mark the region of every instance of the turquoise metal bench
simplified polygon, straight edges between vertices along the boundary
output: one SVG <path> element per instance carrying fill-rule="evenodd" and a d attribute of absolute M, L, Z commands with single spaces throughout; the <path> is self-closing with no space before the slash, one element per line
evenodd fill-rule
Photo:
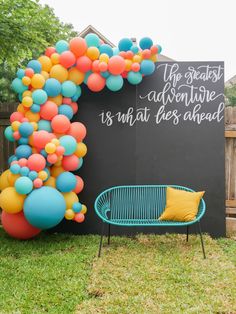
<path fill-rule="evenodd" d="M 194 192 L 192 189 L 176 185 L 135 185 L 133 186 L 117 186 L 107 189 L 98 196 L 95 201 L 95 210 L 97 214 L 102 220 L 102 225 L 101 236 L 98 255 L 100 258 L 103 239 L 105 223 L 108 223 L 108 244 L 110 244 L 110 239 L 111 225 L 130 227 L 139 226 L 143 227 L 146 226 L 151 226 L 164 227 L 171 226 L 186 227 L 186 239 L 188 242 L 189 226 L 197 222 L 200 236 L 203 255 L 206 258 L 202 234 L 201 229 L 200 220 L 204 215 L 206 206 L 204 201 L 202 198 L 199 205 L 198 213 L 194 221 L 186 222 L 164 221 L 159 221 L 158 219 L 164 210 L 166 203 L 166 189 L 168 186 L 187 191 Z"/>

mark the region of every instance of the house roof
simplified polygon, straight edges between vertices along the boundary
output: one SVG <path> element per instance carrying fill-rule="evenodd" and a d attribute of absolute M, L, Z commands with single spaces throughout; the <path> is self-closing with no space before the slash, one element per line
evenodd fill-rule
<path fill-rule="evenodd" d="M 79 33 L 79 36 L 84 38 L 88 33 L 93 33 L 99 36 L 104 42 L 104 43 L 108 44 L 112 47 L 115 47 L 115 45 L 108 39 L 102 34 L 93 26 L 92 25 L 88 25 L 84 30 Z M 176 61 L 162 54 L 159 54 L 158 57 L 158 61 Z M 135 42 L 136 42 L 136 39 L 134 38 L 130 38 Z"/>
<path fill-rule="evenodd" d="M 236 85 L 236 75 L 234 75 L 234 76 L 230 78 L 230 79 L 225 82 L 225 87 L 230 87 L 234 85 Z"/>

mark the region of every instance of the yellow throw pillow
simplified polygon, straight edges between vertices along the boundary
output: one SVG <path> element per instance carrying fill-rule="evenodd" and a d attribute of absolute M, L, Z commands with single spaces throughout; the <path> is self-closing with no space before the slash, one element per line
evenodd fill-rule
<path fill-rule="evenodd" d="M 159 220 L 166 220 L 179 221 L 183 222 L 192 221 L 195 219 L 198 212 L 199 203 L 205 192 L 204 191 L 200 192 L 192 192 L 176 189 L 171 187 L 167 187 L 166 196 L 166 206 L 163 213 L 159 218 Z"/>

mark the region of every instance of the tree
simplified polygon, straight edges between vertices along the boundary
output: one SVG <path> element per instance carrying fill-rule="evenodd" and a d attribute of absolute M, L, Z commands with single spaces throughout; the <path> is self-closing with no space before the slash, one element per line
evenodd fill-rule
<path fill-rule="evenodd" d="M 60 39 L 70 40 L 69 39 L 78 35 L 71 24 L 62 23 L 55 15 L 53 9 L 46 5 L 44 6 L 40 5 L 38 0 L 0 0 L 0 102 L 7 102 L 15 100 L 15 95 L 11 92 L 10 87 L 11 82 L 15 75 L 17 68 L 25 66 L 30 59 L 36 58 L 43 53 L 46 47 L 53 45 Z"/>
<path fill-rule="evenodd" d="M 229 86 L 225 88 L 226 105 L 229 106 L 236 106 L 236 85 L 231 85 L 233 86 Z"/>

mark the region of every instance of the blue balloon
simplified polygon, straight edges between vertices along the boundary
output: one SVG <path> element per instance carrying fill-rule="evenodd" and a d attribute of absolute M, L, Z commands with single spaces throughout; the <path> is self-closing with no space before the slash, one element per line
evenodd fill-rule
<path fill-rule="evenodd" d="M 11 155 L 8 159 L 8 164 L 10 165 L 12 161 L 17 161 L 18 159 L 15 155 Z"/>
<path fill-rule="evenodd" d="M 108 55 L 110 57 L 114 56 L 113 55 L 113 50 L 111 46 L 107 44 L 102 44 L 99 48 L 100 54 L 104 53 Z"/>
<path fill-rule="evenodd" d="M 64 97 L 72 97 L 76 94 L 77 90 L 76 86 L 74 82 L 67 80 L 69 81 L 65 81 L 62 83 L 61 92 Z"/>
<path fill-rule="evenodd" d="M 145 37 L 141 39 L 139 43 L 140 48 L 144 50 L 145 49 L 150 49 L 153 44 L 153 43 L 152 39 L 148 37 Z"/>
<path fill-rule="evenodd" d="M 137 54 L 139 50 L 138 46 L 136 45 L 132 45 L 131 50 L 134 54 Z"/>
<path fill-rule="evenodd" d="M 87 71 L 89 72 L 86 72 L 84 79 L 84 83 L 87 84 L 88 79 L 90 75 L 90 74 L 94 73 L 91 71 Z"/>
<path fill-rule="evenodd" d="M 29 68 L 33 69 L 35 73 L 40 73 L 42 70 L 42 66 L 40 62 L 36 60 L 32 60 L 28 62 L 27 67 L 28 68 Z"/>
<path fill-rule="evenodd" d="M 32 98 L 34 103 L 38 105 L 40 105 L 44 104 L 47 100 L 48 97 L 46 92 L 45 91 L 41 89 L 39 89 L 35 90 L 32 94 Z"/>
<path fill-rule="evenodd" d="M 18 78 L 22 79 L 25 75 L 25 70 L 21 69 L 18 69 L 16 74 Z"/>
<path fill-rule="evenodd" d="M 120 52 L 118 47 L 114 47 L 112 48 L 113 50 L 113 55 L 116 56 L 114 55 L 119 55 Z"/>
<path fill-rule="evenodd" d="M 20 165 L 16 164 L 14 164 L 10 166 L 10 169 L 11 173 L 15 174 L 19 174 L 19 173 L 21 169 Z"/>
<path fill-rule="evenodd" d="M 23 122 L 19 127 L 19 132 L 23 138 L 24 136 L 25 138 L 30 136 L 33 133 L 34 129 L 31 123 L 27 122 Z"/>
<path fill-rule="evenodd" d="M 65 200 L 61 193 L 57 190 L 51 187 L 43 186 L 43 187 L 33 190 L 27 197 L 24 202 L 24 213 L 25 217 L 30 224 L 38 228 L 43 229 L 48 229 L 53 227 L 60 223 L 63 219 L 65 214 L 66 206 Z"/>
<path fill-rule="evenodd" d="M 59 107 L 58 113 L 66 116 L 69 120 L 72 119 L 73 115 L 73 110 L 69 105 L 63 104 Z"/>
<path fill-rule="evenodd" d="M 72 207 L 73 211 L 77 213 L 79 213 L 82 209 L 82 204 L 78 202 L 77 202 L 73 204 Z"/>
<path fill-rule="evenodd" d="M 139 84 L 142 80 L 142 76 L 140 72 L 136 72 L 130 71 L 128 74 L 127 79 L 130 84 L 135 85 Z"/>
<path fill-rule="evenodd" d="M 46 159 L 48 155 L 46 151 L 44 150 L 46 149 L 42 149 L 40 152 L 40 154 L 44 156 Z"/>
<path fill-rule="evenodd" d="M 18 144 L 23 145 L 24 144 L 28 144 L 29 142 L 28 138 L 25 138 L 23 137 L 18 140 Z"/>
<path fill-rule="evenodd" d="M 37 113 L 40 112 L 40 105 L 34 104 L 30 107 L 30 109 L 33 113 Z"/>
<path fill-rule="evenodd" d="M 60 138 L 60 145 L 64 147 L 65 149 L 64 155 L 67 156 L 72 154 L 76 151 L 77 143 L 74 137 L 70 135 L 65 135 L 61 137 Z"/>
<path fill-rule="evenodd" d="M 20 171 L 21 176 L 28 176 L 30 171 L 28 167 L 25 166 L 21 168 Z"/>
<path fill-rule="evenodd" d="M 159 45 L 157 45 L 158 50 L 158 54 L 160 54 L 162 51 L 162 47 Z"/>
<path fill-rule="evenodd" d="M 81 158 L 83 157 L 79 158 L 79 165 L 77 169 L 75 170 L 79 170 L 82 166 L 83 164 L 83 158 Z"/>
<path fill-rule="evenodd" d="M 22 194 L 28 194 L 32 191 L 33 187 L 33 183 L 32 182 L 28 177 L 24 176 L 19 178 L 18 178 L 15 183 L 15 188 L 17 192 L 17 193 Z"/>
<path fill-rule="evenodd" d="M 101 76 L 105 78 L 108 78 L 110 75 L 111 74 L 107 71 L 103 72 L 101 72 Z"/>
<path fill-rule="evenodd" d="M 155 70 L 155 65 L 153 61 L 149 60 L 143 60 L 140 65 L 140 72 L 145 75 L 151 75 Z"/>
<path fill-rule="evenodd" d="M 18 98 L 20 102 L 22 102 L 23 96 L 21 92 L 19 95 L 18 93 Z"/>
<path fill-rule="evenodd" d="M 21 79 L 17 78 L 16 78 L 12 81 L 11 88 L 17 93 L 22 93 L 27 90 L 28 90 L 28 87 L 23 84 Z"/>
<path fill-rule="evenodd" d="M 77 181 L 75 176 L 73 173 L 69 172 L 63 172 L 57 177 L 56 182 L 56 186 L 59 191 L 64 192 L 69 192 L 75 189 Z"/>
<path fill-rule="evenodd" d="M 107 78 L 106 83 L 106 85 L 109 90 L 113 91 L 117 91 L 121 89 L 123 85 L 123 79 L 121 75 L 111 75 Z"/>
<path fill-rule="evenodd" d="M 61 84 L 57 79 L 53 78 L 50 78 L 46 80 L 46 82 L 44 86 L 44 90 L 46 91 L 47 95 L 51 97 L 55 97 L 59 95 L 61 92 Z"/>
<path fill-rule="evenodd" d="M 32 181 L 36 179 L 38 177 L 38 173 L 35 171 L 30 171 L 28 175 L 28 176 Z"/>
<path fill-rule="evenodd" d="M 96 34 L 92 33 L 90 33 L 85 36 L 85 40 L 87 44 L 88 47 L 94 46 L 95 47 L 99 47 L 100 43 L 100 39 L 99 38 Z"/>
<path fill-rule="evenodd" d="M 48 168 L 44 168 L 44 170 L 48 175 L 47 179 L 45 180 L 42 181 L 47 181 L 51 175 L 50 176 L 50 172 Z"/>
<path fill-rule="evenodd" d="M 40 130 L 44 130 L 51 133 L 52 131 L 52 129 L 50 121 L 41 119 L 41 120 L 38 121 L 38 128 L 39 132 Z"/>
<path fill-rule="evenodd" d="M 9 126 L 5 129 L 4 134 L 5 136 L 8 141 L 12 142 L 16 141 L 15 140 L 13 136 L 13 131 L 11 126 Z"/>
<path fill-rule="evenodd" d="M 73 102 L 76 102 L 81 95 L 82 91 L 80 86 L 78 84 L 76 87 L 76 92 L 74 96 L 72 97 L 71 98 Z"/>
<path fill-rule="evenodd" d="M 68 42 L 64 40 L 61 40 L 57 42 L 55 46 L 57 52 L 60 54 L 65 51 L 69 50 L 69 44 Z"/>
<path fill-rule="evenodd" d="M 23 158 L 27 158 L 32 154 L 32 150 L 30 146 L 28 145 L 22 144 L 24 145 L 20 145 L 16 148 L 15 153 L 15 154 L 18 159 Z"/>
<path fill-rule="evenodd" d="M 132 40 L 129 38 L 124 38 L 120 40 L 118 44 L 118 47 L 120 51 L 129 51 L 131 48 L 133 44 Z"/>

